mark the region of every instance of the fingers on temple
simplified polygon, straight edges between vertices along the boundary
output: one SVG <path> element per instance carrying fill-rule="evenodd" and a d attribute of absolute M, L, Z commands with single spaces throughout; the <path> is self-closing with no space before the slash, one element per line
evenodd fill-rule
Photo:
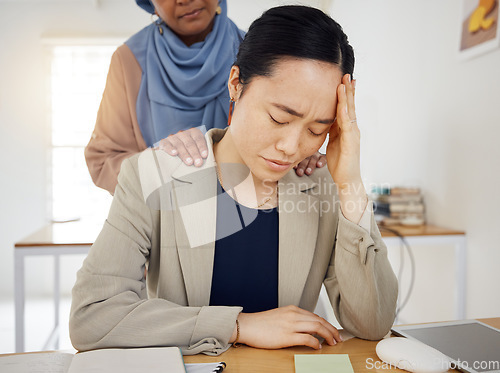
<path fill-rule="evenodd" d="M 350 120 L 348 112 L 347 93 L 346 88 L 346 84 L 339 84 L 337 91 L 338 100 L 337 115 L 336 120 L 339 127 L 343 130 L 345 125 Z"/>
<path fill-rule="evenodd" d="M 347 105 L 348 109 L 348 113 L 351 120 L 356 119 L 355 106 L 355 99 L 354 95 L 355 95 L 354 85 L 354 81 L 348 81 L 346 85 Z"/>

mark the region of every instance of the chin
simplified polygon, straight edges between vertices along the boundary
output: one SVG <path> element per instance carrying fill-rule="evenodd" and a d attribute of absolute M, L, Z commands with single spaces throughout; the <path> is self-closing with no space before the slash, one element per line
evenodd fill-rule
<path fill-rule="evenodd" d="M 286 175 L 290 170 L 279 172 L 272 171 L 268 170 L 258 170 L 261 172 L 252 172 L 257 178 L 263 181 L 273 182 L 277 182 L 278 181 Z"/>

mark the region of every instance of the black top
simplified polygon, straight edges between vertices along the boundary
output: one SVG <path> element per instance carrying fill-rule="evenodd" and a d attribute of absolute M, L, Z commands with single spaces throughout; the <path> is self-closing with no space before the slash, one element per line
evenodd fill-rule
<path fill-rule="evenodd" d="M 211 306 L 242 306 L 245 313 L 258 312 L 278 308 L 278 212 L 277 208 L 265 210 L 252 209 L 239 204 L 224 191 L 218 182 L 216 238 L 210 301 Z"/>

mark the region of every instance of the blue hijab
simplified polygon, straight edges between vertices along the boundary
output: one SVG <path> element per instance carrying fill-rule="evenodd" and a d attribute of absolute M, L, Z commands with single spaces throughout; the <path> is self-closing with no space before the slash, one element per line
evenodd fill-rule
<path fill-rule="evenodd" d="M 167 136 L 189 128 L 204 125 L 208 128 L 224 128 L 227 124 L 229 101 L 227 82 L 230 69 L 235 60 L 239 45 L 245 34 L 227 16 L 227 7 L 226 0 L 221 0 L 220 4 L 222 11 L 220 15 L 216 15 L 213 28 L 204 41 L 196 43 L 188 47 L 163 23 L 163 36 L 159 31 L 157 24 L 151 24 L 131 37 L 126 43 L 135 56 L 142 70 L 142 77 L 136 105 L 138 123 L 147 146 L 151 146 Z M 149 12 L 155 12 L 149 0 L 136 0 L 139 6 Z"/>

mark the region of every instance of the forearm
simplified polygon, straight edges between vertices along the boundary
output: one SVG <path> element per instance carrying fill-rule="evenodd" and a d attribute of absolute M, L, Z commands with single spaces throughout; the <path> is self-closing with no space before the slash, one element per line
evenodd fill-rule
<path fill-rule="evenodd" d="M 74 346 L 80 350 L 110 347 L 122 347 L 162 345 L 173 345 L 180 346 L 185 354 L 203 353 L 216 355 L 227 349 L 236 318 L 241 309 L 240 307 L 189 307 L 181 291 L 171 299 L 170 295 L 164 295 L 165 299 L 148 299 L 144 270 L 146 262 L 153 257 L 158 258 L 160 247 L 160 211 L 152 210 L 145 204 L 137 171 L 137 160 L 131 161 L 124 162 L 109 215 L 102 230 L 91 249 L 77 277 L 72 296 L 72 308 L 70 318 L 70 334 Z M 150 272 L 151 280 L 160 270 L 157 261 L 155 269 Z M 177 283 L 182 287 L 182 278 Z M 168 214 L 164 214 L 164 219 L 168 219 Z"/>
<path fill-rule="evenodd" d="M 345 218 L 353 223 L 358 224 L 366 208 L 368 201 L 365 189 L 363 183 L 361 181 L 353 183 L 337 185 L 341 211 Z"/>
<path fill-rule="evenodd" d="M 241 308 L 237 307 L 194 307 L 180 306 L 163 299 L 138 300 L 132 295 L 128 293 L 122 293 L 110 299 L 73 310 L 70 320 L 70 333 L 72 342 L 76 349 L 82 351 L 101 348 L 122 348 L 156 346 L 180 346 L 184 354 L 204 353 L 217 355 L 227 349 L 234 322 Z"/>
<path fill-rule="evenodd" d="M 185 354 L 203 353 L 212 354 L 219 354 L 227 349 L 236 318 L 241 309 L 240 307 L 192 307 L 180 305 L 165 299 L 147 299 L 146 285 L 143 278 L 147 252 L 139 247 L 128 237 L 122 234 L 107 222 L 78 275 L 72 294 L 72 306 L 70 318 L 70 334 L 73 345 L 79 350 L 102 348 L 137 347 L 167 345 L 181 346 Z M 111 237 L 115 244 L 108 242 Z"/>
<path fill-rule="evenodd" d="M 389 331 L 394 319 L 397 297 L 397 281 L 387 258 L 387 251 L 372 217 L 371 233 L 340 216 L 334 258 L 330 265 L 325 283 L 335 313 L 342 326 L 358 337 L 369 339 L 380 339 Z"/>

